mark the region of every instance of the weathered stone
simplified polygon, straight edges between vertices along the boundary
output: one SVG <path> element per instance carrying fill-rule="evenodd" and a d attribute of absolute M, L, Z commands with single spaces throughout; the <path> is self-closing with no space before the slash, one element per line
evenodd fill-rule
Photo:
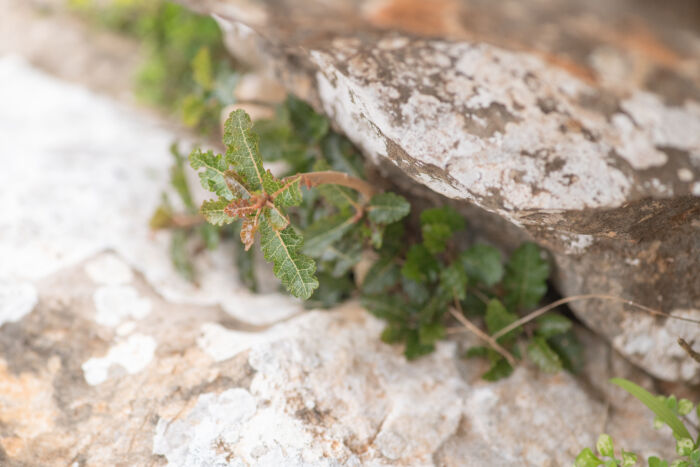
<path fill-rule="evenodd" d="M 479 380 L 484 365 L 459 358 L 471 339 L 443 342 L 433 355 L 408 363 L 397 348 L 380 343 L 381 323 L 352 303 L 331 312 L 311 312 L 289 317 L 299 305 L 285 297 L 267 294 L 253 299 L 236 284 L 226 248 L 214 257 L 204 253 L 200 289 L 177 280 L 166 254 L 167 233 L 150 236 L 146 228 L 148 216 L 166 182 L 170 133 L 140 114 L 34 71 L 20 60 L 0 58 L 0 126 L 0 153 L 4 154 L 0 198 L 0 338 L 0 463 L 4 466 L 57 465 L 565 465 L 604 428 L 605 392 L 587 390 L 588 385 L 567 374 L 548 376 L 523 366 L 510 378 L 494 384 Z M 651 427 L 651 416 L 640 404 L 624 406 L 625 416 L 641 423 L 608 425 L 618 444 L 645 454 L 673 455 L 662 448 L 664 441 Z M 605 343 L 588 336 L 589 361 L 604 361 Z M 618 358 L 613 372 L 649 384 Z M 585 378 L 596 383 L 609 375 L 592 367 Z M 31 95 L 43 102 L 41 111 L 24 105 Z"/>
<path fill-rule="evenodd" d="M 675 0 L 661 9 L 654 3 L 628 0 L 492 2 L 481 0 L 426 2 L 408 0 L 358 1 L 212 0 L 190 4 L 213 15 L 232 32 L 244 30 L 250 44 L 257 33 L 257 47 L 290 89 L 322 110 L 380 167 L 393 166 L 443 196 L 486 210 L 510 222 L 511 238 L 527 234 L 551 250 L 556 267 L 554 279 L 562 295 L 599 293 L 616 295 L 667 312 L 700 318 L 700 75 L 700 6 L 691 0 Z M 671 320 L 646 319 L 633 328 L 625 323 L 639 322 L 640 312 L 605 301 L 582 301 L 571 304 L 577 315 L 596 331 L 606 336 L 624 355 L 662 379 L 700 382 L 700 366 L 692 366 L 670 343 L 677 334 Z M 642 343 L 639 334 L 664 337 Z"/>

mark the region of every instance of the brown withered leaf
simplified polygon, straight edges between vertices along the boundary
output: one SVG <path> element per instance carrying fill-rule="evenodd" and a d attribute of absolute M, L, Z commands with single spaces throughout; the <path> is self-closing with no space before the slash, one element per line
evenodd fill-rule
<path fill-rule="evenodd" d="M 255 238 L 255 234 L 258 229 L 258 223 L 256 219 L 245 219 L 242 224 L 240 232 L 240 236 L 241 240 L 245 247 L 245 250 L 248 251 L 252 247 Z"/>

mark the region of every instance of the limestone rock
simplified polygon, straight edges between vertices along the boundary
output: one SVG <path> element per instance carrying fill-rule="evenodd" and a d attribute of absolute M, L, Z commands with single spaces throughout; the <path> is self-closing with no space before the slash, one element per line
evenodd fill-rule
<path fill-rule="evenodd" d="M 651 2 L 627 0 L 491 2 L 484 0 L 424 2 L 409 0 L 306 1 L 274 0 L 213 0 L 189 3 L 201 11 L 211 13 L 234 34 L 242 29 L 290 89 L 328 115 L 380 168 L 395 168 L 437 193 L 507 221 L 513 237 L 529 236 L 551 250 L 556 267 L 554 279 L 562 295 L 613 294 L 665 312 L 700 318 L 700 42 L 700 6 L 691 0 L 673 0 L 663 8 Z M 577 315 L 630 359 L 658 377 L 672 381 L 700 381 L 700 366 L 689 364 L 671 343 L 678 333 L 671 320 L 651 319 L 621 305 L 598 300 L 571 304 Z M 686 331 L 697 336 L 697 326 Z"/>

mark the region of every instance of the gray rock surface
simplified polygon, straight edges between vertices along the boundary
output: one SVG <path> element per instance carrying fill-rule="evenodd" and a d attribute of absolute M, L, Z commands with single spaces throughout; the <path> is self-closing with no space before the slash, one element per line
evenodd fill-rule
<path fill-rule="evenodd" d="M 0 403 L 0 463 L 4 466 L 45 465 L 232 465 L 567 465 L 583 446 L 591 446 L 597 433 L 607 429 L 626 449 L 669 455 L 661 450 L 668 440 L 651 429 L 651 416 L 638 404 L 629 404 L 567 374 L 547 376 L 523 366 L 510 378 L 493 385 L 479 380 L 480 364 L 458 358 L 468 341 L 442 343 L 434 354 L 409 364 L 397 348 L 382 344 L 378 337 L 383 325 L 352 303 L 331 312 L 299 312 L 298 304 L 277 295 L 251 296 L 236 284 L 228 251 L 203 256 L 199 289 L 176 278 L 166 254 L 167 233 L 149 234 L 146 221 L 164 185 L 170 159 L 166 148 L 176 135 L 143 115 L 39 72 L 17 58 L 0 58 L 0 152 L 3 163 L 0 197 Z M 650 382 L 610 353 L 583 377 L 590 381 L 605 381 L 609 369 L 649 386 Z M 604 343 L 590 335 L 587 347 L 595 358 L 605 354 Z M 633 425 L 613 423 L 617 411 L 640 423 Z"/>
<path fill-rule="evenodd" d="M 230 34 L 230 44 L 240 37 L 256 46 L 292 91 L 316 105 L 386 173 L 399 172 L 474 211 L 473 205 L 509 223 L 510 238 L 529 236 L 550 249 L 556 266 L 554 279 L 562 295 L 611 294 L 660 310 L 700 319 L 700 82 L 700 5 L 689 0 L 674 0 L 661 9 L 654 3 L 629 0 L 490 2 L 482 0 L 423 2 L 408 0 L 358 1 L 213 0 L 189 3 L 201 11 L 212 13 Z M 636 364 L 668 381 L 700 381 L 700 367 L 688 361 L 674 343 L 677 336 L 697 337 L 697 326 L 647 316 L 619 304 L 602 301 L 582 301 L 571 304 L 578 316 Z"/>

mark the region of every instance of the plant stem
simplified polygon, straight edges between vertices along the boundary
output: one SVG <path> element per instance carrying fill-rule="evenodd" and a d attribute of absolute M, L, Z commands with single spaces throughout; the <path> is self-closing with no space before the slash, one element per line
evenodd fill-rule
<path fill-rule="evenodd" d="M 377 193 L 377 189 L 372 185 L 361 179 L 342 172 L 334 171 L 319 171 L 300 174 L 290 177 L 285 178 L 283 181 L 287 182 L 297 177 L 299 177 L 302 184 L 309 186 L 316 186 L 324 184 L 333 184 L 347 187 L 358 191 L 367 201 Z"/>
<path fill-rule="evenodd" d="M 623 298 L 609 295 L 593 294 L 580 295 L 563 298 L 532 312 L 507 326 L 494 334 L 492 337 L 496 339 L 504 335 L 510 331 L 530 321 L 561 305 L 575 301 L 593 299 L 607 300 L 625 304 L 645 311 L 650 314 L 700 324 L 700 321 L 673 315 L 656 310 Z"/>
<path fill-rule="evenodd" d="M 487 343 L 487 344 L 504 357 L 513 368 L 517 365 L 516 361 L 512 354 L 505 349 L 492 337 L 488 335 L 466 318 L 464 316 L 459 301 L 455 299 L 456 310 L 450 307 L 449 311 L 452 315 L 458 321 L 468 330 Z"/>

